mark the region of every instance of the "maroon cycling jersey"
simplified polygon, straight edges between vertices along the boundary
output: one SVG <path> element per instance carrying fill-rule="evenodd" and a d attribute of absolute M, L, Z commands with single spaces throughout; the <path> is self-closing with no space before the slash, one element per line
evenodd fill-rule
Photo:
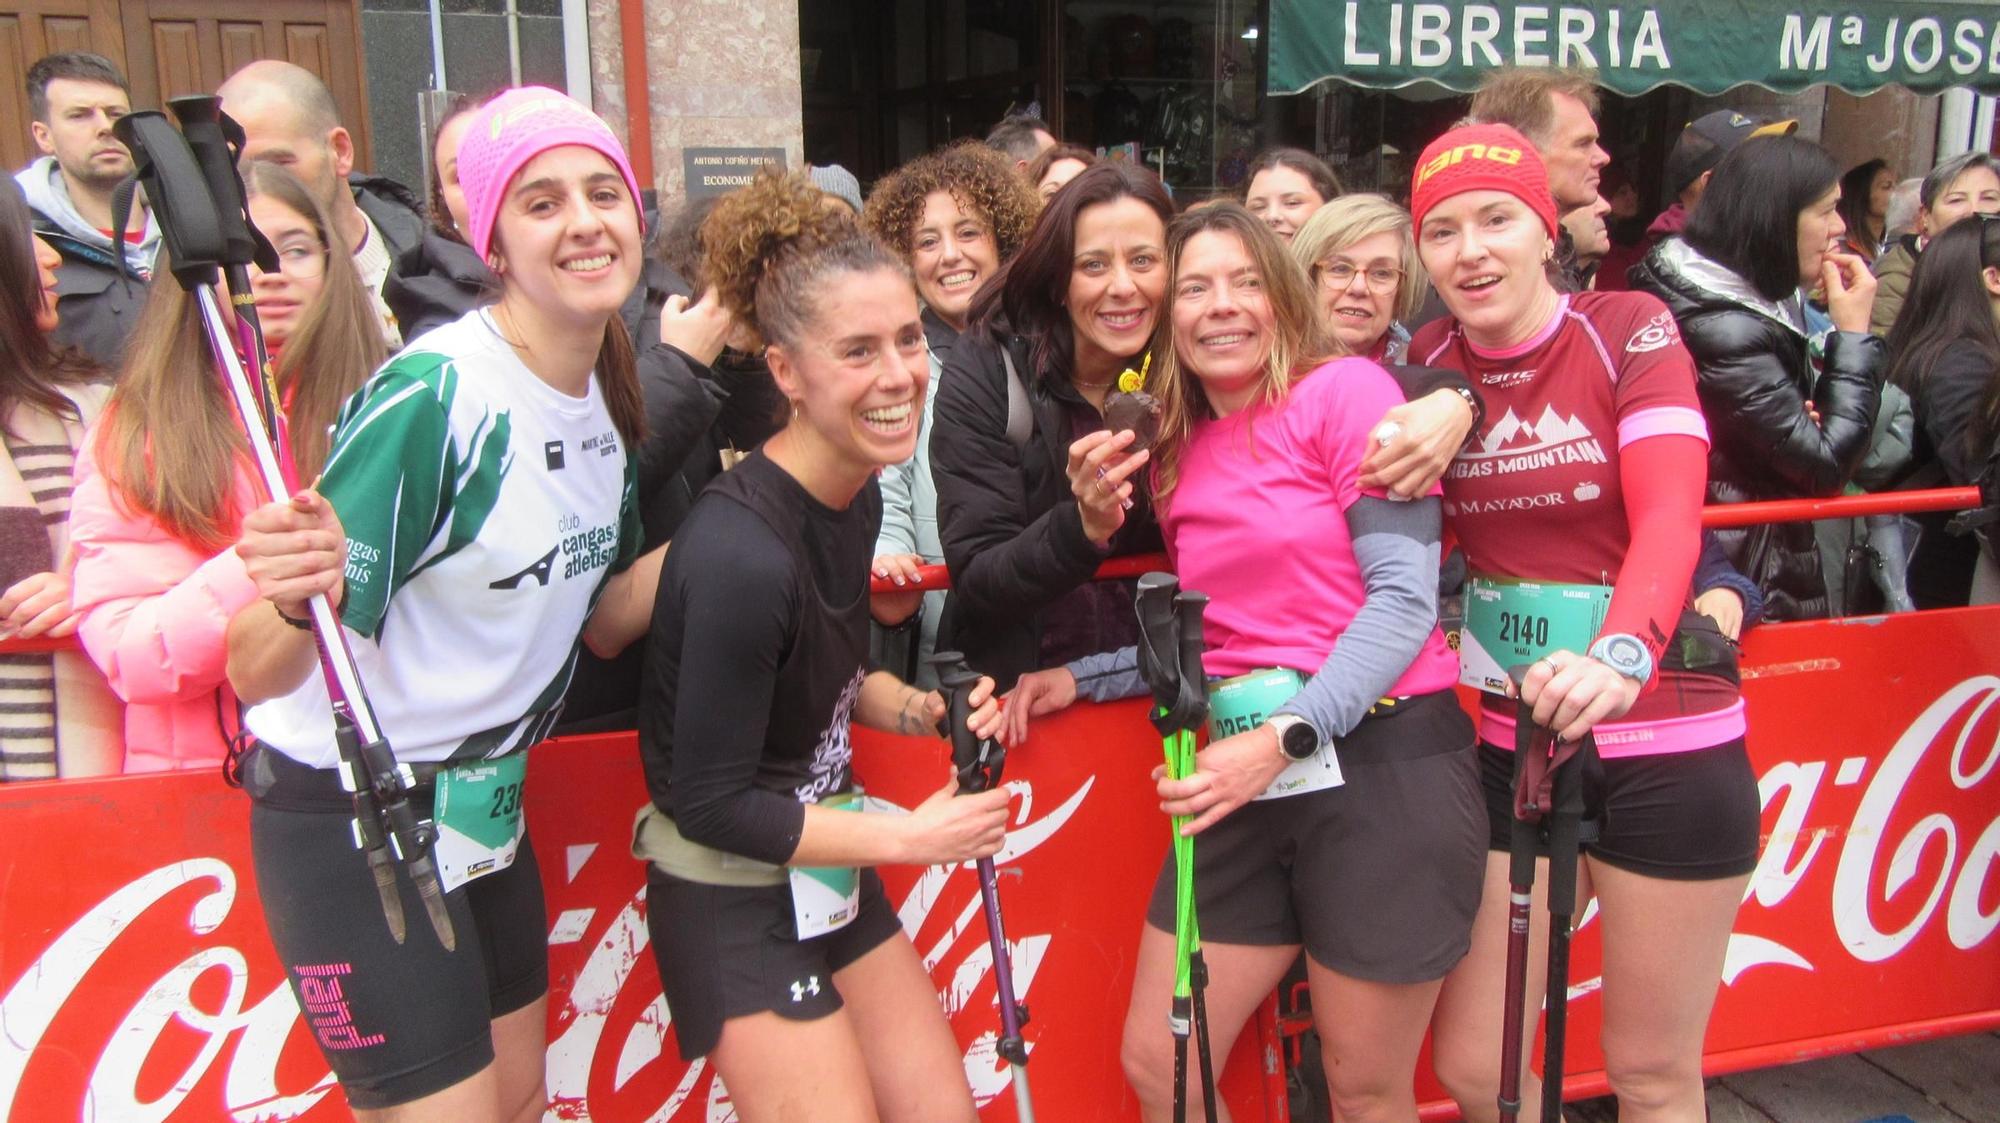
<path fill-rule="evenodd" d="M 1450 318 L 1420 329 L 1409 348 L 1412 362 L 1467 371 L 1487 405 L 1483 423 L 1446 473 L 1444 510 L 1473 572 L 1535 580 L 1613 586 L 1614 592 L 1602 632 L 1633 634 L 1646 642 L 1658 667 L 1689 596 L 1693 561 L 1699 547 L 1699 488 L 1686 489 L 1688 474 L 1703 478 L 1708 437 L 1695 387 L 1695 370 L 1670 313 L 1658 299 L 1634 291 L 1563 296 L 1547 327 L 1516 347 L 1491 352 L 1474 346 Z M 1624 721 L 1599 726 L 1598 744 L 1606 757 L 1705 748 L 1743 733 L 1741 705 L 1732 683 L 1665 670 Z M 1513 742 L 1509 709 L 1488 706 L 1481 736 L 1507 747 Z M 1662 437 L 1691 439 L 1658 442 L 1626 455 L 1637 442 Z M 1647 471 L 1630 471 L 1634 459 L 1645 459 Z"/>

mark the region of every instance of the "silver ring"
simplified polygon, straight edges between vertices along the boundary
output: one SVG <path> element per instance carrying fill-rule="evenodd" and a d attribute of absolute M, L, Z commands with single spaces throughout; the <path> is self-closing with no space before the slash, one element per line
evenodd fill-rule
<path fill-rule="evenodd" d="M 1538 661 L 1547 665 L 1552 676 L 1561 672 L 1561 667 L 1553 660 L 1552 656 L 1544 656 Z"/>

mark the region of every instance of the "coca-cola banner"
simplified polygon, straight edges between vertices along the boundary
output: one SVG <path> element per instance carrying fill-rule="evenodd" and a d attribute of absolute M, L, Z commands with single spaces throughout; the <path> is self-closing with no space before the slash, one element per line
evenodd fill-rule
<path fill-rule="evenodd" d="M 2000 1025 L 2000 973 L 1992 969 L 2000 916 L 2000 646 L 1991 641 L 2000 610 L 1972 610 L 1769 628 L 1752 635 L 1745 657 L 1752 749 L 1763 793 L 1766 852 L 1737 926 L 1708 1044 L 1712 1068 L 1742 1068 L 1885 1041 Z M 0 1120 L 315 1120 L 344 1118 L 339 1098 L 267 942 L 250 870 L 245 799 L 206 773 L 0 786 Z M 1147 777 L 1161 750 L 1138 704 L 1079 708 L 1043 723 L 1008 762 L 1015 814 L 1000 880 L 1042 1118 L 1136 1120 L 1116 1059 L 1141 914 L 1168 837 Z M 710 1068 L 681 1061 L 646 939 L 642 872 L 624 837 L 644 793 L 629 737 L 551 743 L 535 751 L 529 777 L 528 814 L 547 887 L 552 981 L 548 1065 L 552 1118 L 623 1123 L 723 1122 L 734 1116 Z M 885 870 L 890 893 L 965 1047 L 965 1073 L 990 1121 L 1014 1119 L 1007 1066 L 992 1051 L 998 1023 L 990 953 L 971 869 Z M 945 778 L 943 743 L 857 735 L 857 770 L 877 810 L 913 805 Z M 1243 1034 L 1224 1084 L 1238 1120 L 1282 1120 L 1282 1056 L 1267 1015 Z M 1594 914 L 1585 914 L 1573 957 L 1572 1089 L 1601 1089 Z M 1425 1075 L 1426 1117 L 1450 1111 Z"/>

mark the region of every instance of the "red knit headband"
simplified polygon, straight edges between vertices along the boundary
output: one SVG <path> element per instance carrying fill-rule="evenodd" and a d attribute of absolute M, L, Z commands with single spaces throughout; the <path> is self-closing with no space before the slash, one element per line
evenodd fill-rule
<path fill-rule="evenodd" d="M 1558 217 L 1545 166 L 1534 146 L 1520 133 L 1508 125 L 1484 124 L 1454 128 L 1424 148 L 1413 173 L 1411 204 L 1414 222 L 1420 231 L 1426 214 L 1441 202 L 1468 191 L 1495 190 L 1515 195 L 1541 218 L 1552 239 L 1557 236 Z"/>

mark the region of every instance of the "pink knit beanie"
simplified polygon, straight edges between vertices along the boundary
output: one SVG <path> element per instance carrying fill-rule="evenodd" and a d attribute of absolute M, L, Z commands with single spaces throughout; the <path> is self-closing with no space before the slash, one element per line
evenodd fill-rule
<path fill-rule="evenodd" d="M 458 156 L 458 176 L 466 199 L 470 230 L 464 231 L 473 250 L 483 259 L 488 257 L 497 215 L 509 184 L 521 167 L 549 149 L 573 144 L 601 152 L 617 168 L 632 195 L 635 211 L 640 207 L 640 190 L 623 145 L 601 119 L 565 94 L 547 87 L 531 86 L 506 90 L 477 111 L 461 141 Z"/>

